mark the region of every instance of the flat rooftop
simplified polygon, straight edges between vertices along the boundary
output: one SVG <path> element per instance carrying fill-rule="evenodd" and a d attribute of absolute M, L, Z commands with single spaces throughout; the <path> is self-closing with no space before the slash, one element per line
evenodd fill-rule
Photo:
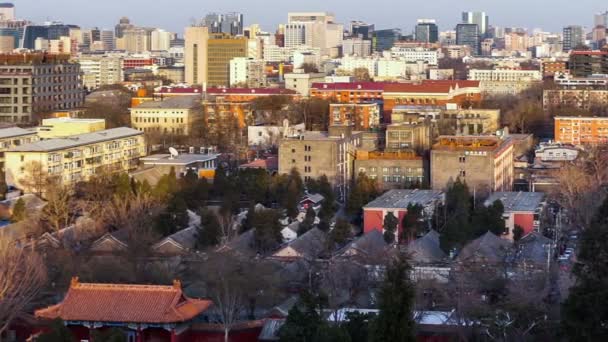
<path fill-rule="evenodd" d="M 413 190 L 391 190 L 364 206 L 364 209 L 406 209 L 411 204 L 418 204 L 425 206 L 436 201 L 442 200 L 444 196 L 444 192 L 439 190 L 420 190 L 417 189 Z"/>
<path fill-rule="evenodd" d="M 43 126 L 61 123 L 105 123 L 105 119 L 83 118 L 78 118 L 62 117 L 60 118 L 54 118 L 44 119 L 42 120 L 42 124 Z"/>
<path fill-rule="evenodd" d="M 144 102 L 137 106 L 133 108 L 133 110 L 148 109 L 189 109 L 193 108 L 198 104 L 202 103 L 202 97 L 198 95 L 189 95 L 185 96 L 168 97 L 161 101 L 152 101 Z"/>
<path fill-rule="evenodd" d="M 504 139 L 496 136 L 440 136 L 438 139 L 438 143 L 433 146 L 432 150 L 445 151 L 496 151 L 507 145 L 512 143 L 512 139 L 508 137 Z"/>
<path fill-rule="evenodd" d="M 503 204 L 506 212 L 534 212 L 541 204 L 545 198 L 545 194 L 541 192 L 494 192 L 484 203 L 487 207 L 499 199 Z"/>
<path fill-rule="evenodd" d="M 219 154 L 180 154 L 174 157 L 169 154 L 156 154 L 145 157 L 139 159 L 145 164 L 143 165 L 155 165 L 180 166 L 189 165 L 194 163 L 210 161 L 218 158 Z"/>
<path fill-rule="evenodd" d="M 0 139 L 10 138 L 36 134 L 36 132 L 34 131 L 21 128 L 17 127 L 8 127 L 10 128 L 6 128 L 0 129 Z"/>
<path fill-rule="evenodd" d="M 49 152 L 93 144 L 118 139 L 143 135 L 143 132 L 127 127 L 120 127 L 117 128 L 71 136 L 66 138 L 59 138 L 37 141 L 12 148 L 7 152 Z"/>
<path fill-rule="evenodd" d="M 312 141 L 316 140 L 319 141 L 323 141 L 327 140 L 329 141 L 340 140 L 344 139 L 340 136 L 330 136 L 328 131 L 305 131 L 296 136 L 286 137 L 282 140 L 289 141 L 297 140 Z M 361 133 L 360 131 L 353 131 L 351 135 L 355 135 Z M 303 135 L 303 139 L 299 138 Z"/>

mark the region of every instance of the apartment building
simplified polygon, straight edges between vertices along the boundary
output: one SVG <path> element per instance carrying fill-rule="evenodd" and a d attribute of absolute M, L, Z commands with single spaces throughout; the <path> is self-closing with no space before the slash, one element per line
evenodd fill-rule
<path fill-rule="evenodd" d="M 608 74 L 608 50 L 594 50 L 590 51 L 586 50 L 576 50 L 571 52 L 568 64 L 569 69 L 571 74 L 576 77 L 587 77 L 596 74 Z"/>
<path fill-rule="evenodd" d="M 602 117 L 589 117 L 557 116 L 554 118 L 555 122 L 555 141 L 564 144 L 581 145 L 592 144 L 604 144 L 608 143 L 608 118 Z"/>
<path fill-rule="evenodd" d="M 431 185 L 433 189 L 446 189 L 452 183 L 458 179 L 466 183 L 471 191 L 480 194 L 488 194 L 494 191 L 510 191 L 513 183 L 513 140 L 507 136 L 502 137 L 492 136 L 441 136 L 431 150 Z"/>
<path fill-rule="evenodd" d="M 334 104 L 330 104 L 329 115 L 329 125 L 354 125 L 354 129 L 358 131 L 363 131 L 380 127 L 381 108 L 378 103 L 336 103 Z"/>
<path fill-rule="evenodd" d="M 0 169 L 4 172 L 4 153 L 12 148 L 33 142 L 40 140 L 36 131 L 32 130 L 23 129 L 18 127 L 11 127 L 7 128 L 0 129 Z"/>
<path fill-rule="evenodd" d="M 27 143 L 13 148 L 5 153 L 6 183 L 28 192 L 36 190 L 25 188 L 22 182 L 29 165 L 38 165 L 42 171 L 50 177 L 55 178 L 65 185 L 71 185 L 81 181 L 86 181 L 96 174 L 103 171 L 116 172 L 126 172 L 137 168 L 139 158 L 146 155 L 146 147 L 143 133 L 132 128 L 122 127 L 112 129 L 72 136 L 68 138 L 59 138 Z"/>
<path fill-rule="evenodd" d="M 537 84 L 541 84 L 542 80 L 542 74 L 540 70 L 505 69 L 494 69 L 490 70 L 476 69 L 470 69 L 468 80 L 480 81 L 480 88 L 485 93 L 493 95 L 515 95 L 524 91 Z"/>
<path fill-rule="evenodd" d="M 49 112 L 57 110 L 63 110 L 81 107 L 84 103 L 84 93 L 81 82 L 80 65 L 69 61 L 69 56 L 63 55 L 21 54 L 0 55 L 0 122 L 22 123 L 30 122 L 34 113 Z"/>
<path fill-rule="evenodd" d="M 180 96 L 172 97 L 159 101 L 150 101 L 141 103 L 140 105 L 131 109 L 131 126 L 135 129 L 147 133 L 155 132 L 160 134 L 169 135 L 179 135 L 186 136 L 191 135 L 197 124 L 202 123 L 203 115 L 201 107 L 202 96 Z"/>
<path fill-rule="evenodd" d="M 581 87 L 564 87 L 557 89 L 547 89 L 543 91 L 543 106 L 546 111 L 555 108 L 577 108 L 587 110 L 595 108 L 601 108 L 608 105 L 608 90 L 604 89 L 594 89 L 594 87 L 585 86 Z"/>
<path fill-rule="evenodd" d="M 287 174 L 294 168 L 298 170 L 304 179 L 316 179 L 323 175 L 327 176 L 330 183 L 344 196 L 348 193 L 350 182 L 353 178 L 353 165 L 355 149 L 361 142 L 361 133 L 353 131 L 351 126 L 331 126 L 328 132 L 312 131 L 307 131 L 293 137 L 285 137 L 280 141 L 279 150 L 279 174 Z"/>
<path fill-rule="evenodd" d="M 97 55 L 83 55 L 78 58 L 82 73 L 83 86 L 89 90 L 93 90 L 103 86 L 117 84 L 123 81 L 124 77 L 122 59 L 120 56 Z"/>
<path fill-rule="evenodd" d="M 373 151 L 371 152 L 358 150 L 354 164 L 355 178 L 362 174 L 374 180 L 380 189 L 384 190 L 402 188 L 406 185 L 420 186 L 425 183 L 426 179 L 424 162 L 423 158 L 411 152 L 385 152 Z"/>
<path fill-rule="evenodd" d="M 37 132 L 40 138 L 44 139 L 61 138 L 66 138 L 71 136 L 105 130 L 106 126 L 105 119 L 89 119 L 65 117 L 60 117 L 58 118 L 43 119 L 41 126 L 37 127 Z"/>
<path fill-rule="evenodd" d="M 244 57 L 237 57 L 230 61 L 230 87 L 241 86 L 245 86 L 251 88 L 262 87 L 266 86 L 265 62 L 262 60 Z"/>

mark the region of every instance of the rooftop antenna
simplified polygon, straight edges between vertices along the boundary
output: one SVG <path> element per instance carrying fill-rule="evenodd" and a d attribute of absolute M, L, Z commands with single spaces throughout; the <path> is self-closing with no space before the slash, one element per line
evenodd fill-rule
<path fill-rule="evenodd" d="M 175 159 L 179 155 L 178 151 L 174 148 L 173 147 L 169 147 L 170 159 Z"/>

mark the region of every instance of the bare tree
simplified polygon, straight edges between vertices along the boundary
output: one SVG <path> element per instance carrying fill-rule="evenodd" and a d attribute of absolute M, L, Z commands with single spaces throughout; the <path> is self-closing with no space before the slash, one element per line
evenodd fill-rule
<path fill-rule="evenodd" d="M 73 216 L 73 208 L 71 204 L 71 190 L 65 186 L 57 185 L 48 185 L 46 195 L 47 203 L 43 209 L 41 215 L 41 221 L 48 230 L 55 232 L 67 227 L 71 223 Z"/>
<path fill-rule="evenodd" d="M 246 295 L 247 283 L 254 280 L 246 278 L 247 265 L 234 255 L 229 253 L 222 253 L 220 254 L 211 254 L 204 263 L 201 268 L 197 268 L 200 276 L 199 280 L 205 288 L 206 295 L 211 298 L 214 304 L 213 309 L 217 315 L 218 319 L 218 323 L 222 324 L 224 332 L 224 341 L 229 342 L 229 335 L 233 325 L 240 320 L 245 309 L 246 303 Z"/>
<path fill-rule="evenodd" d="M 52 180 L 48 173 L 46 169 L 44 169 L 41 163 L 36 161 L 32 161 L 25 164 L 23 174 L 22 172 L 22 177 L 17 180 L 23 188 L 24 192 L 34 193 L 40 197 L 44 196 L 48 188 L 52 182 Z"/>
<path fill-rule="evenodd" d="M 13 321 L 23 315 L 39 292 L 46 280 L 46 271 L 43 263 L 40 257 L 32 250 L 19 248 L 6 238 L 0 238 L 0 336 L 6 330 Z"/>

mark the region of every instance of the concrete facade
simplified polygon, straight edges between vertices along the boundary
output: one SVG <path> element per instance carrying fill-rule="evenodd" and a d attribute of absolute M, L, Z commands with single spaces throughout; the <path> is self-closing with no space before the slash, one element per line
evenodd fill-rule
<path fill-rule="evenodd" d="M 513 165 L 513 141 L 510 137 L 480 136 L 441 136 L 431 151 L 431 185 L 433 189 L 446 189 L 452 183 L 459 179 L 466 182 L 471 192 L 475 191 L 479 194 L 488 194 L 494 191 L 510 191 L 512 187 L 514 170 Z"/>

